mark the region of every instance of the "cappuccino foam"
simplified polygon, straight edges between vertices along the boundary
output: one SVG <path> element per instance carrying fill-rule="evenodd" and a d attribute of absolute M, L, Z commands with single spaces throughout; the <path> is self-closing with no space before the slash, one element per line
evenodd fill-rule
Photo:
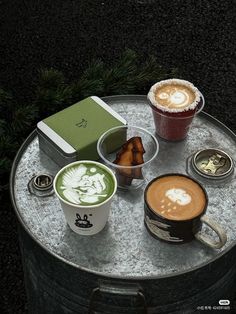
<path fill-rule="evenodd" d="M 163 111 L 176 112 L 182 112 L 190 109 L 194 109 L 197 105 L 200 100 L 200 95 L 198 90 L 193 84 L 189 82 L 184 80 L 174 79 L 169 80 L 161 81 L 152 86 L 148 94 L 148 98 L 149 98 L 152 104 Z"/>
<path fill-rule="evenodd" d="M 155 212 L 159 215 L 171 220 L 187 220 L 195 217 L 199 215 L 204 211 L 206 204 L 206 197 L 204 192 L 200 185 L 191 179 L 184 176 L 172 175 L 159 178 L 155 181 L 152 182 L 147 191 L 146 195 L 146 199 L 149 206 Z"/>

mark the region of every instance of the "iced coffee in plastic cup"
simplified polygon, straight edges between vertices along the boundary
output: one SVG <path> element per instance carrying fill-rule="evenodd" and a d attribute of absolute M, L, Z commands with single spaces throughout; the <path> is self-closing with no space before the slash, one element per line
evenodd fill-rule
<path fill-rule="evenodd" d="M 157 134 L 163 139 L 171 141 L 178 141 L 184 139 L 187 135 L 194 116 L 202 110 L 204 106 L 204 97 L 196 87 L 191 83 L 185 80 L 175 79 L 169 79 L 158 82 L 152 86 L 147 96 L 150 107 L 151 106 Z"/>

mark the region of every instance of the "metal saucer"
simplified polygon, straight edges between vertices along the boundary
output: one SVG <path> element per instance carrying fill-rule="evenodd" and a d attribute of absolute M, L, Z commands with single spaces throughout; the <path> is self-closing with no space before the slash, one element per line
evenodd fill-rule
<path fill-rule="evenodd" d="M 232 174 L 234 170 L 234 164 L 232 158 L 224 151 L 219 149 L 209 148 L 198 151 L 193 155 L 192 160 L 192 166 L 194 171 L 201 176 L 210 179 L 222 179 L 226 178 Z"/>

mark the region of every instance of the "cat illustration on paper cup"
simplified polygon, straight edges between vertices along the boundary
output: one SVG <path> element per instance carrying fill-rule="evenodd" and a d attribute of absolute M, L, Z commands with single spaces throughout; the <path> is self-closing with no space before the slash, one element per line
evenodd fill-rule
<path fill-rule="evenodd" d="M 87 160 L 72 162 L 60 170 L 57 174 L 54 180 L 54 189 L 56 194 L 59 199 L 67 222 L 71 229 L 75 232 L 82 235 L 92 235 L 97 233 L 103 229 L 108 219 L 111 205 L 112 199 L 116 192 L 117 188 L 117 184 L 116 177 L 110 169 L 104 165 L 98 162 Z"/>
<path fill-rule="evenodd" d="M 167 174 L 154 178 L 146 187 L 144 195 L 144 222 L 147 229 L 153 237 L 172 243 L 182 243 L 189 242 L 195 238 L 210 247 L 218 249 L 224 246 L 227 240 L 226 233 L 220 225 L 213 221 L 213 219 L 205 215 L 208 204 L 208 197 L 206 191 L 200 183 L 194 179 L 186 175 L 174 173 L 175 174 Z M 203 222 L 218 235 L 217 241 L 206 235 L 201 231 Z"/>
<path fill-rule="evenodd" d="M 155 83 L 150 89 L 147 96 L 149 104 L 152 110 L 156 131 L 157 134 L 162 138 L 169 141 L 176 141 L 183 140 L 187 135 L 194 116 L 202 110 L 205 104 L 204 98 L 200 91 L 191 83 L 185 80 L 179 79 L 169 79 Z"/>

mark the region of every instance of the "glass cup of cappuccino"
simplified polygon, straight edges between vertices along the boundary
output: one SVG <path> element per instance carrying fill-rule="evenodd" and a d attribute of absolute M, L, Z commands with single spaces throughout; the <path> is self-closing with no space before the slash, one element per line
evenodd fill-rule
<path fill-rule="evenodd" d="M 144 223 L 150 234 L 154 237 L 167 242 L 179 244 L 182 243 L 189 242 L 194 239 L 198 240 L 210 247 L 218 249 L 224 246 L 227 240 L 226 234 L 222 227 L 207 216 L 205 215 L 208 204 L 208 197 L 206 191 L 199 182 L 185 175 L 175 173 L 160 176 L 152 180 L 147 186 L 144 193 Z M 217 240 L 201 232 L 202 225 L 204 223 L 217 234 L 218 238 Z"/>
<path fill-rule="evenodd" d="M 194 116 L 202 110 L 205 104 L 204 97 L 196 87 L 191 83 L 185 80 L 175 79 L 169 79 L 158 82 L 152 86 L 147 96 L 148 102 L 152 110 L 156 131 L 157 134 L 162 138 L 169 141 L 176 141 L 183 140 L 187 135 Z"/>
<path fill-rule="evenodd" d="M 117 188 L 117 184 L 116 177 L 110 169 L 104 165 L 98 162 L 86 160 L 71 163 L 62 168 L 55 177 L 53 184 L 55 193 L 59 199 L 67 222 L 70 228 L 75 232 L 81 235 L 93 235 L 101 231 L 105 226 L 109 216 L 112 199 L 116 192 Z"/>

